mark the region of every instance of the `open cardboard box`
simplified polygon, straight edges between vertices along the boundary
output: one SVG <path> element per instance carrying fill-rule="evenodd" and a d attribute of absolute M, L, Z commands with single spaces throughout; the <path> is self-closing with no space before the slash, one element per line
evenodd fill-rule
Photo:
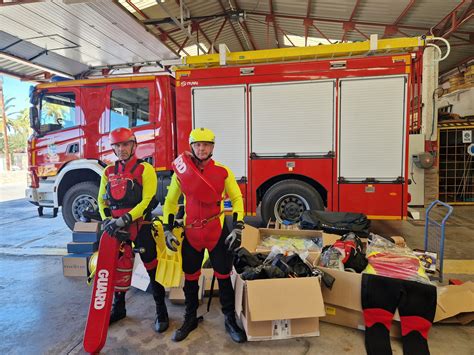
<path fill-rule="evenodd" d="M 332 290 L 322 285 L 322 295 L 324 302 L 324 310 L 326 315 L 319 320 L 362 330 L 365 329 L 361 303 L 361 274 L 353 273 L 331 269 L 321 268 L 336 278 Z M 437 307 L 434 322 L 457 323 L 466 324 L 474 320 L 474 282 L 468 282 L 459 286 L 442 286 L 438 287 Z M 279 235 L 311 238 L 316 237 L 323 237 L 323 245 L 333 244 L 341 236 L 324 233 L 320 231 L 294 230 L 258 229 L 246 226 L 241 245 L 251 252 L 255 251 L 262 237 L 269 235 Z M 242 319 L 246 330 L 251 333 L 250 337 L 259 338 L 253 326 L 258 323 L 256 315 L 252 318 L 250 307 L 256 307 L 251 295 L 245 294 L 245 288 L 244 281 L 238 277 L 236 284 L 236 307 L 242 307 Z M 401 335 L 398 311 L 394 314 L 394 322 L 392 322 L 391 336 L 397 337 Z M 286 293 L 294 284 L 279 285 L 285 288 L 285 300 L 291 300 L 294 296 Z M 266 300 L 276 297 L 277 291 L 262 299 Z M 405 245 L 404 239 L 399 236 L 397 244 Z M 304 279 L 279 279 L 283 281 L 288 281 L 292 282 Z M 297 298 L 297 302 L 306 302 Z M 264 279 L 250 282 L 265 281 Z M 319 257 L 318 253 L 312 257 Z M 267 332 L 266 336 L 272 339 Z M 250 281 L 246 281 L 247 287 Z"/>
<path fill-rule="evenodd" d="M 326 316 L 320 319 L 321 321 L 363 330 L 365 329 L 361 301 L 361 284 L 362 274 L 348 272 L 325 268 L 321 267 L 321 269 L 331 275 L 336 279 L 331 290 L 323 285 L 322 292 L 325 306 Z M 464 324 L 468 323 L 474 319 L 474 282 L 469 282 L 458 286 L 441 286 L 437 287 L 437 307 L 434 322 L 459 323 Z M 397 310 L 394 316 L 395 322 L 392 322 L 391 336 L 400 337 L 399 315 Z"/>
<path fill-rule="evenodd" d="M 332 289 L 322 286 L 322 293 L 325 306 L 326 316 L 320 319 L 321 321 L 345 326 L 357 329 L 364 330 L 365 326 L 362 310 L 361 299 L 361 286 L 362 274 L 354 273 L 321 267 L 320 269 L 329 274 L 335 278 Z M 396 312 L 394 318 L 396 322 L 392 322 L 392 327 L 390 333 L 391 336 L 398 337 L 401 335 L 398 312 Z"/>
<path fill-rule="evenodd" d="M 185 297 L 183 289 L 185 279 L 183 274 L 179 287 L 175 287 L 169 288 L 169 291 L 168 298 L 172 304 L 184 304 L 185 302 Z M 204 292 L 205 277 L 202 273 L 199 278 L 198 281 L 199 288 L 198 295 L 198 299 L 200 304 L 202 303 Z"/>
<path fill-rule="evenodd" d="M 249 341 L 284 339 L 298 337 L 319 336 L 319 318 L 325 315 L 319 278 L 314 277 L 306 278 L 289 278 L 246 281 L 241 279 L 240 275 L 235 275 L 235 294 L 236 312 L 241 320 Z M 302 237 L 323 237 L 320 231 L 308 231 L 282 230 L 280 234 L 272 229 L 257 229 L 247 225 L 243 232 L 242 241 L 242 246 L 254 253 L 262 237 L 269 234 Z"/>
<path fill-rule="evenodd" d="M 288 230 L 278 229 L 262 228 L 258 229 L 247 225 L 246 226 L 243 232 L 242 241 L 242 247 L 244 247 L 251 252 L 256 252 L 269 253 L 271 250 L 260 245 L 263 238 L 271 236 L 278 236 L 296 238 L 321 238 L 323 247 L 325 245 L 332 244 L 341 237 L 340 236 L 331 234 L 323 233 L 322 231 L 312 230 Z M 320 254 L 320 252 L 313 251 L 315 252 L 309 252 L 308 260 L 311 262 L 316 261 Z"/>

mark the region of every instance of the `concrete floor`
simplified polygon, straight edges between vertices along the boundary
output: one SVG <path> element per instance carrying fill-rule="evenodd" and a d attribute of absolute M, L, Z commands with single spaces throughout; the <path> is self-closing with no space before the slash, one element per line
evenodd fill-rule
<path fill-rule="evenodd" d="M 66 253 L 65 248 L 71 237 L 61 218 L 51 219 L 40 219 L 36 217 L 36 210 L 23 199 L 11 199 L 12 186 L 0 186 L 0 208 L 2 215 L 0 222 L 0 298 L 2 302 L 0 317 L 0 354 L 83 354 L 82 338 L 90 297 L 90 289 L 82 278 L 65 278 L 62 274 L 62 256 Z M 234 344 L 225 333 L 217 299 L 215 299 L 210 312 L 196 330 L 183 342 L 175 343 L 170 340 L 172 332 L 181 325 L 183 306 L 168 304 L 171 321 L 170 329 L 165 334 L 158 334 L 153 331 L 154 307 L 152 295 L 133 289 L 127 295 L 127 318 L 110 328 L 103 354 L 154 354 L 159 353 L 182 354 L 266 353 L 279 354 L 364 354 L 364 332 L 321 322 L 319 337 L 239 344 Z M 474 207 L 456 207 L 454 214 L 449 221 L 446 233 L 445 259 L 467 260 L 467 265 L 472 265 L 474 233 Z M 430 332 L 429 341 L 432 354 L 474 354 L 474 325 L 464 326 L 435 324 Z M 373 221 L 372 231 L 384 235 L 403 235 L 411 248 L 422 247 L 424 223 L 419 221 Z M 401 341 L 392 338 L 393 354 L 402 354 Z M 474 281 L 473 274 L 458 274 L 454 273 L 445 276 Z M 260 222 L 254 218 L 250 222 L 255 225 Z M 204 304 L 199 311 L 204 314 Z"/>

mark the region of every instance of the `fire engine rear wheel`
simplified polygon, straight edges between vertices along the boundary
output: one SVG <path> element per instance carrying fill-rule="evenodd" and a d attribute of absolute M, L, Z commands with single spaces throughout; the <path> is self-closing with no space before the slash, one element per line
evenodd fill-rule
<path fill-rule="evenodd" d="M 84 210 L 98 210 L 98 206 L 97 199 L 99 188 L 100 187 L 93 182 L 88 181 L 79 183 L 71 187 L 64 196 L 62 207 L 62 214 L 65 222 L 70 229 L 73 230 L 75 222 L 79 220 Z"/>
<path fill-rule="evenodd" d="M 316 210 L 324 210 L 324 204 L 320 194 L 310 185 L 304 182 L 297 180 L 292 179 L 280 181 L 267 190 L 262 200 L 261 211 L 263 221 L 266 223 L 271 219 L 280 221 L 287 220 L 293 222 L 297 222 L 302 212 L 309 209 Z"/>

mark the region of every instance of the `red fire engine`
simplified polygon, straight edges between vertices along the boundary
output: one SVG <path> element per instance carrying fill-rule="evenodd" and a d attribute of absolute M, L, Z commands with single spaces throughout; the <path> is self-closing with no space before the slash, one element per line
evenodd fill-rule
<path fill-rule="evenodd" d="M 100 176 L 105 166 L 115 159 L 107 138 L 110 130 L 123 126 L 132 128 L 138 139 L 138 156 L 154 165 L 159 179 L 156 198 L 163 203 L 172 172 L 170 162 L 182 151 L 188 149 L 188 135 L 193 127 L 209 127 L 216 133 L 215 160 L 221 161 L 233 170 L 243 194 L 247 213 L 255 215 L 259 205 L 263 219 L 296 220 L 304 209 L 323 209 L 366 213 L 369 217 L 400 219 L 407 215 L 408 191 L 408 131 L 419 128 L 420 106 L 421 78 L 424 40 L 416 38 L 404 39 L 347 43 L 325 46 L 208 55 L 185 58 L 186 62 L 176 70 L 175 77 L 171 75 L 116 77 L 38 84 L 32 94 L 31 125 L 35 132 L 29 140 L 29 187 L 26 195 L 38 207 L 41 215 L 44 207 L 54 208 L 54 216 L 61 205 L 64 219 L 70 229 L 86 208 L 95 208 Z"/>

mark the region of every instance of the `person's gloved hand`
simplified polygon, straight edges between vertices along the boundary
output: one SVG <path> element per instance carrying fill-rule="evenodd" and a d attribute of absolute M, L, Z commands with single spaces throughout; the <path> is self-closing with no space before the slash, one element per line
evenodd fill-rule
<path fill-rule="evenodd" d="M 177 238 L 172 232 L 171 230 L 165 230 L 164 235 L 165 233 L 165 240 L 167 248 L 172 251 L 175 252 L 177 251 L 177 248 L 180 244 L 179 240 Z"/>
<path fill-rule="evenodd" d="M 228 250 L 233 252 L 234 251 L 240 247 L 241 243 L 242 230 L 244 229 L 244 222 L 242 221 L 236 221 L 234 224 L 232 232 L 227 236 L 225 240 L 225 244 L 228 246 Z"/>
<path fill-rule="evenodd" d="M 119 218 L 113 218 L 105 221 L 104 224 L 104 229 L 109 235 L 114 236 L 117 232 L 119 230 L 130 225 L 132 221 L 132 216 L 128 213 L 125 214 Z"/>

